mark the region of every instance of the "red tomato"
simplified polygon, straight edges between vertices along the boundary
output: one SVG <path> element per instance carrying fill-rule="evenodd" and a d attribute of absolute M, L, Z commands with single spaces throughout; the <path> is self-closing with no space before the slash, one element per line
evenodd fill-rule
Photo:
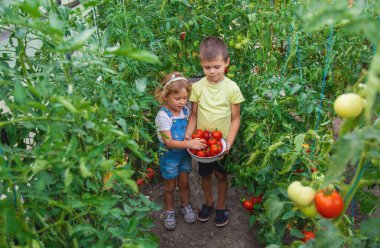
<path fill-rule="evenodd" d="M 317 193 L 315 197 L 315 204 L 318 211 L 321 216 L 325 218 L 335 218 L 339 216 L 342 212 L 344 208 L 344 202 L 342 198 L 339 193 L 335 190 L 330 194 L 325 193 L 323 190 L 318 192 Z"/>
<path fill-rule="evenodd" d="M 227 67 L 225 67 L 224 73 L 227 74 L 229 72 L 229 68 Z"/>
<path fill-rule="evenodd" d="M 222 137 L 222 132 L 217 130 L 216 130 L 212 132 L 211 135 L 213 138 L 219 141 L 223 136 Z"/>
<path fill-rule="evenodd" d="M 181 40 L 183 41 L 186 37 L 186 32 L 181 32 L 180 37 Z"/>
<path fill-rule="evenodd" d="M 147 174 L 147 176 L 149 179 L 153 179 L 154 177 L 154 173 L 150 172 Z"/>
<path fill-rule="evenodd" d="M 201 157 L 207 157 L 207 151 L 205 150 L 200 150 L 196 152 L 196 156 Z"/>
<path fill-rule="evenodd" d="M 215 144 L 211 146 L 210 149 L 210 154 L 213 156 L 217 156 L 215 155 L 221 154 L 219 153 L 223 150 L 222 149 L 218 144 Z"/>
<path fill-rule="evenodd" d="M 207 142 L 208 146 L 212 147 L 210 146 L 214 145 L 218 143 L 218 140 L 217 140 L 212 137 L 208 140 L 208 144 Z"/>
<path fill-rule="evenodd" d="M 138 178 L 136 182 L 138 186 L 140 186 L 144 184 L 144 183 L 143 179 L 139 178 L 139 180 Z"/>
<path fill-rule="evenodd" d="M 309 239 L 314 239 L 315 237 L 315 233 L 312 231 L 305 231 L 305 230 L 301 232 L 304 234 L 304 238 L 300 240 L 302 240 L 305 244 Z"/>
<path fill-rule="evenodd" d="M 204 131 L 204 137 L 206 140 L 210 140 L 209 139 L 211 135 L 210 132 L 206 131 Z"/>
<path fill-rule="evenodd" d="M 147 171 L 150 173 L 155 173 L 154 169 L 153 169 L 149 167 L 148 166 Z"/>
<path fill-rule="evenodd" d="M 190 151 L 192 154 L 196 154 L 198 150 L 192 149 L 190 149 Z"/>
<path fill-rule="evenodd" d="M 312 166 L 311 169 L 312 174 L 313 172 L 317 172 L 319 170 L 317 168 Z"/>
<path fill-rule="evenodd" d="M 253 211 L 254 203 L 250 200 L 244 200 L 242 203 L 243 207 L 249 212 L 252 213 Z"/>
<path fill-rule="evenodd" d="M 261 204 L 262 202 L 262 195 L 260 195 L 256 197 L 252 197 L 251 200 L 255 205 L 257 202 L 257 204 Z"/>
<path fill-rule="evenodd" d="M 200 129 L 198 129 L 194 131 L 192 135 L 192 139 L 199 138 L 204 138 L 204 131 Z"/>

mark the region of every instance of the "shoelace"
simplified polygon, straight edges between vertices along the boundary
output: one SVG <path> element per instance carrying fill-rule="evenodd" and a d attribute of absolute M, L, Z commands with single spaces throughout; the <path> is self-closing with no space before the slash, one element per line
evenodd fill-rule
<path fill-rule="evenodd" d="M 192 209 L 190 204 L 184 207 L 185 209 L 185 214 L 195 215 L 195 214 Z"/>
<path fill-rule="evenodd" d="M 167 213 L 166 220 L 170 222 L 176 221 L 175 220 L 175 212 L 174 211 L 172 212 L 167 212 L 166 215 Z"/>

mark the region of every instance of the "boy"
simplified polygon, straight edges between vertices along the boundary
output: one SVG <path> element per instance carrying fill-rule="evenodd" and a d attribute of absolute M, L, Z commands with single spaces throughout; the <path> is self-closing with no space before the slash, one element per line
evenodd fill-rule
<path fill-rule="evenodd" d="M 227 47 L 223 40 L 217 37 L 208 37 L 203 40 L 200 46 L 200 60 L 205 76 L 199 81 L 192 85 L 192 91 L 189 99 L 192 103 L 192 109 L 185 137 L 189 140 L 193 131 L 197 128 L 209 131 L 213 131 L 217 129 L 222 132 L 227 144 L 226 153 L 231 149 L 239 129 L 240 123 L 240 103 L 245 100 L 237 84 L 229 79 L 224 75 L 226 67 L 230 64 L 230 60 Z M 206 202 L 202 206 L 201 210 L 197 214 L 197 219 L 201 222 L 207 222 L 216 208 L 215 226 L 222 227 L 228 224 L 229 220 L 229 216 L 226 204 L 226 200 L 228 188 L 228 179 L 226 171 L 223 168 L 221 163 L 223 159 L 212 163 L 199 163 L 199 168 L 198 172 L 201 177 L 202 188 L 204 192 Z M 218 186 L 218 197 L 215 207 L 212 192 L 212 175 L 215 174 Z"/>

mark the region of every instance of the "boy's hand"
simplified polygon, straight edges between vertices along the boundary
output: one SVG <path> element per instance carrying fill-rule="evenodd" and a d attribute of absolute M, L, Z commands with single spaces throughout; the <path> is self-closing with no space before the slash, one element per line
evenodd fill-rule
<path fill-rule="evenodd" d="M 230 150 L 232 146 L 230 143 L 226 142 L 226 148 L 224 153 L 229 153 Z"/>

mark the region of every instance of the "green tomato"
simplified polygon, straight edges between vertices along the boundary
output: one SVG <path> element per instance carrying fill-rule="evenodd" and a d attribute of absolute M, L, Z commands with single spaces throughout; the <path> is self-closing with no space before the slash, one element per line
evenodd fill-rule
<path fill-rule="evenodd" d="M 234 40 L 230 40 L 229 42 L 229 46 L 232 47 L 236 46 L 235 45 L 235 44 Z"/>
<path fill-rule="evenodd" d="M 234 74 L 232 73 L 227 73 L 227 77 L 231 79 L 232 78 L 234 77 Z"/>
<path fill-rule="evenodd" d="M 318 171 L 316 171 L 312 173 L 311 177 L 313 181 L 322 181 L 324 178 L 325 177 L 324 174 Z"/>
<path fill-rule="evenodd" d="M 245 46 L 248 44 L 249 40 L 250 39 L 246 38 L 242 40 L 241 43 L 244 47 Z"/>
<path fill-rule="evenodd" d="M 307 217 L 311 219 L 313 219 L 316 215 L 317 217 L 318 212 L 315 206 L 315 204 L 313 201 L 310 205 L 303 207 L 300 208 L 301 212 Z"/>
<path fill-rule="evenodd" d="M 243 47 L 241 43 L 237 43 L 236 45 L 235 43 L 235 49 L 241 50 Z"/>
<path fill-rule="evenodd" d="M 346 93 L 348 94 L 343 94 L 341 95 L 335 100 L 334 105 L 334 109 L 338 116 L 342 117 L 343 118 L 354 118 L 360 115 L 364 107 L 363 100 L 360 96 L 354 93 Z"/>
<path fill-rule="evenodd" d="M 308 206 L 314 200 L 316 193 L 314 189 L 308 186 L 304 186 L 298 181 L 294 181 L 289 185 L 287 190 L 288 196 L 297 206 L 302 207 Z"/>

